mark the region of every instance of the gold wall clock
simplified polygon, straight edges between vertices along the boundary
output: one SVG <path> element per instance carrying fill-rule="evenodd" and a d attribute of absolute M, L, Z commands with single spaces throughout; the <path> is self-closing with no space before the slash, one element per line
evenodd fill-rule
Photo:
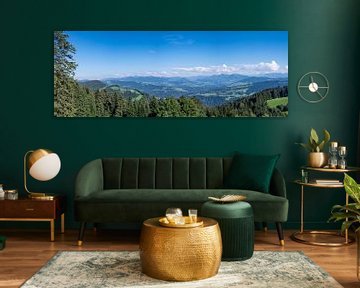
<path fill-rule="evenodd" d="M 325 99 L 328 94 L 329 90 L 329 82 L 325 75 L 319 72 L 308 72 L 301 77 L 298 83 L 297 87 L 299 96 L 305 101 L 309 103 L 318 103 Z"/>

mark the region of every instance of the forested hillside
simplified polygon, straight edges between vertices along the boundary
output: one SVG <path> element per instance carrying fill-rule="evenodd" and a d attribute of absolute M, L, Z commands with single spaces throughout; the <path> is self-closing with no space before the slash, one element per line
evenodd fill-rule
<path fill-rule="evenodd" d="M 92 81 L 86 85 L 77 82 L 74 77 L 77 64 L 74 59 L 75 48 L 68 40 L 68 36 L 61 31 L 54 32 L 54 115 L 58 117 L 254 117 L 287 116 L 287 101 L 288 91 L 287 86 L 267 89 L 249 96 L 238 99 L 216 106 L 206 106 L 199 100 L 200 98 L 186 96 L 174 97 L 163 97 L 161 98 L 147 94 L 136 89 L 132 89 L 121 87 L 117 85 L 104 86 L 102 82 L 98 81 Z"/>

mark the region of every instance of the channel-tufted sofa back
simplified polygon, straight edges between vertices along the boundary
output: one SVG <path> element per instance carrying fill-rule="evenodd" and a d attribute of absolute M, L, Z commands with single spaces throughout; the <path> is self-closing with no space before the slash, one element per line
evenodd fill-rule
<path fill-rule="evenodd" d="M 102 159 L 104 185 L 104 189 L 214 189 L 222 187 L 224 177 L 229 170 L 231 164 L 232 158 L 222 158 L 217 158 L 106 158 Z"/>

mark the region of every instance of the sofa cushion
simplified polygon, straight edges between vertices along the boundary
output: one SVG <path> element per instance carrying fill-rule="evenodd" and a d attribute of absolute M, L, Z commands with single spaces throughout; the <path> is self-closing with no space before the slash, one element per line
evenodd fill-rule
<path fill-rule="evenodd" d="M 287 221 L 288 201 L 286 198 L 249 190 L 205 189 L 124 189 L 113 189 L 109 190 L 104 190 L 80 199 L 75 200 L 75 207 L 85 209 L 84 214 L 80 219 L 91 219 L 95 216 L 97 221 L 109 221 L 112 219 L 116 221 L 136 220 L 140 221 L 152 217 L 161 216 L 158 211 L 164 211 L 170 207 L 180 207 L 187 216 L 187 209 L 190 208 L 200 209 L 202 204 L 207 201 L 209 196 L 219 197 L 229 194 L 242 195 L 246 196 L 246 202 L 250 203 L 254 211 L 254 220 L 260 222 L 264 221 L 269 222 L 275 221 L 282 222 Z M 109 211 L 114 211 L 114 213 L 109 213 Z M 145 212 L 149 209 L 149 213 Z"/>
<path fill-rule="evenodd" d="M 158 207 L 158 211 L 164 211 L 168 208 L 175 205 L 183 209 L 194 208 L 199 210 L 203 202 L 208 201 L 208 196 L 220 197 L 224 195 L 232 194 L 243 195 L 247 197 L 245 201 L 250 203 L 254 210 L 254 220 L 259 222 L 266 221 L 272 221 L 285 222 L 287 219 L 288 201 L 286 198 L 249 190 L 227 189 L 113 189 L 109 190 L 104 190 L 79 199 L 75 200 L 76 206 L 87 207 L 93 207 L 95 215 L 98 209 L 105 209 L 101 215 L 106 214 L 106 209 L 117 210 L 120 218 L 122 208 L 134 206 L 144 208 L 139 210 L 145 210 L 151 207 Z M 133 211 L 131 213 L 139 213 L 144 216 L 145 211 Z M 162 216 L 150 214 L 145 217 L 149 217 Z M 126 209 L 128 214 L 132 209 Z M 117 216 L 113 215 L 115 221 Z M 187 210 L 182 211 L 186 214 Z"/>
<path fill-rule="evenodd" d="M 236 153 L 233 158 L 230 170 L 227 176 L 224 180 L 224 187 L 230 189 L 240 189 L 253 190 L 262 192 L 269 193 L 270 181 L 277 161 L 280 155 L 260 155 L 244 154 Z"/>

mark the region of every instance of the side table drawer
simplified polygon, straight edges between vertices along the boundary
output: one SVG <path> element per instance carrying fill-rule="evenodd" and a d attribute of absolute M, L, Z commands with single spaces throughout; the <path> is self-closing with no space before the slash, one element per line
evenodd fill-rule
<path fill-rule="evenodd" d="M 18 201 L 9 202 L 13 200 L 8 200 L 5 206 L 3 213 L 0 213 L 2 218 L 55 218 L 55 207 L 50 202 L 46 201 L 43 202 L 33 201 L 24 202 Z"/>

